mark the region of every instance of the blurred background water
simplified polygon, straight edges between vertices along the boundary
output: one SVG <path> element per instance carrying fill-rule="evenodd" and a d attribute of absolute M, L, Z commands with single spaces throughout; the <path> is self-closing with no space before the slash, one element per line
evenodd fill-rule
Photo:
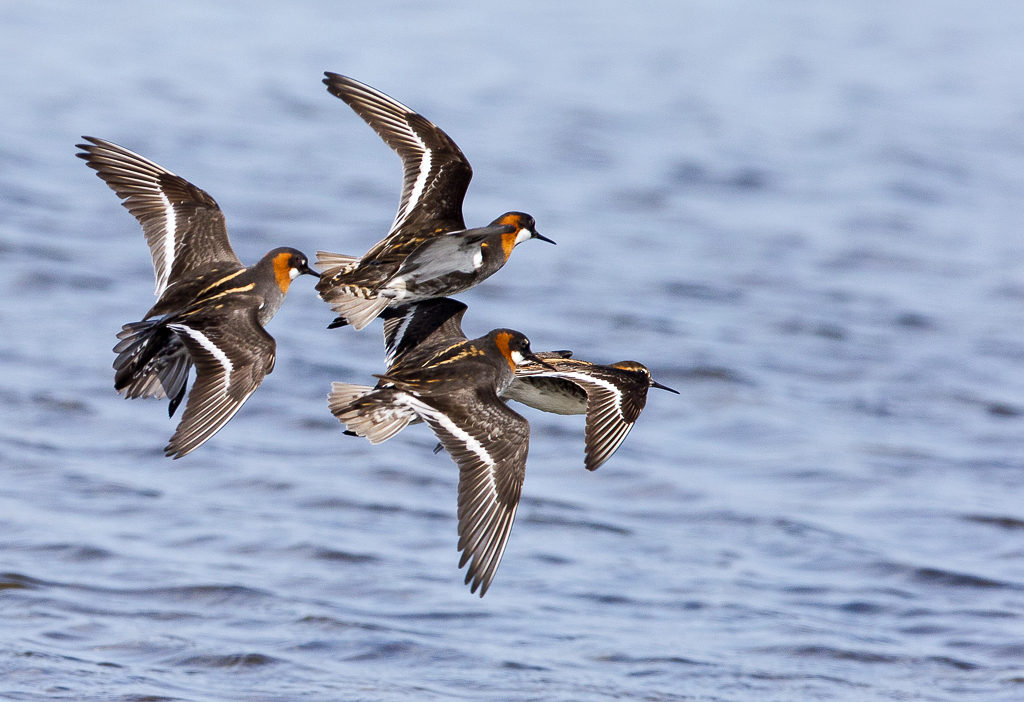
<path fill-rule="evenodd" d="M 0 323 L 0 698 L 14 700 L 604 700 L 1024 700 L 1024 99 L 1024 9 L 1016 2 L 570 2 L 342 3 L 40 2 L 0 4 Z M 236 252 L 249 263 L 277 244 L 361 254 L 386 231 L 398 201 L 400 162 L 319 80 L 324 69 L 349 74 L 391 94 L 446 128 L 476 167 L 465 216 L 475 226 L 510 208 L 529 211 L 558 246 L 526 243 L 499 274 L 464 296 L 470 335 L 503 325 L 526 331 L 538 349 L 569 348 L 592 362 L 638 359 L 681 396 L 652 391 L 645 414 L 616 456 L 593 475 L 583 470 L 583 420 L 524 411 L 534 431 L 519 517 L 494 586 L 482 601 L 463 587 L 455 547 L 455 467 L 420 426 L 379 447 L 344 436 L 324 404 L 330 380 L 366 381 L 383 367 L 379 324 L 361 332 L 325 329 L 333 315 L 301 278 L 269 329 L 279 342 L 276 370 L 229 425 L 198 452 L 173 463 L 160 454 L 174 427 L 163 402 L 123 401 L 112 390 L 113 333 L 151 306 L 152 266 L 139 227 L 73 151 L 80 134 L 98 135 L 137 151 L 209 190 L 225 211 Z"/>

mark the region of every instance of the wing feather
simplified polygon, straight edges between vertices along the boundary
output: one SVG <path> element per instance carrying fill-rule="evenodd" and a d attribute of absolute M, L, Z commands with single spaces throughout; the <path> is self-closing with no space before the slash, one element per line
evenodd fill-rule
<path fill-rule="evenodd" d="M 376 131 L 379 136 L 398 154 L 403 163 L 403 182 L 400 203 L 387 238 L 374 247 L 363 259 L 367 260 L 407 247 L 423 234 L 423 225 L 428 223 L 442 232 L 465 229 L 462 211 L 463 200 L 472 176 L 471 166 L 455 142 L 441 129 L 406 106 L 374 88 L 346 76 L 327 72 L 324 81 L 329 92 L 345 102 Z"/>
<path fill-rule="evenodd" d="M 501 402 L 492 391 L 482 391 L 469 414 L 457 410 L 465 405 L 465 398 L 449 396 L 454 405 L 449 408 L 423 405 L 418 411 L 460 468 L 458 507 L 460 567 L 467 565 L 466 583 L 482 597 L 490 586 L 505 549 L 518 505 L 524 477 L 529 440 L 529 426 L 526 420 Z"/>
<path fill-rule="evenodd" d="M 229 421 L 273 369 L 276 343 L 258 322 L 256 305 L 243 307 L 223 308 L 207 314 L 189 317 L 188 322 L 172 322 L 167 325 L 182 338 L 196 367 L 196 379 L 188 396 L 185 412 L 175 432 L 165 449 L 165 454 L 177 459 L 198 448 L 215 434 Z"/>
<path fill-rule="evenodd" d="M 141 224 L 152 255 L 156 282 L 155 293 L 159 298 L 170 282 L 210 264 L 223 262 L 242 265 L 230 245 L 223 213 L 209 194 L 154 162 L 109 141 L 86 136 L 88 143 L 77 145 L 82 151 L 78 154 L 122 200 L 122 204 Z"/>

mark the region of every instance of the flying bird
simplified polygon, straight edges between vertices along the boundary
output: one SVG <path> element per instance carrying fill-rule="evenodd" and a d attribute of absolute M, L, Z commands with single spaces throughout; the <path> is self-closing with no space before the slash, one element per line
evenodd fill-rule
<path fill-rule="evenodd" d="M 306 256 L 294 248 L 276 247 L 250 268 L 243 265 L 230 246 L 224 215 L 212 197 L 203 190 L 153 162 L 114 143 L 93 137 L 82 137 L 89 143 L 76 145 L 82 151 L 77 153 L 122 200 L 122 204 L 140 223 L 151 251 L 155 272 L 157 301 L 140 321 L 123 325 L 115 350 L 115 389 L 126 398 L 153 397 L 170 399 L 169 416 L 173 416 L 184 397 L 190 370 L 194 364 L 197 373 L 180 422 L 165 449 L 165 455 L 178 459 L 201 446 L 229 421 L 274 367 L 276 342 L 263 328 L 279 308 L 293 280 L 300 274 L 319 275 L 309 267 Z"/>
<path fill-rule="evenodd" d="M 486 226 L 466 229 L 461 207 L 472 175 L 471 166 L 455 142 L 435 124 L 378 90 L 349 77 L 327 72 L 324 81 L 329 92 L 347 103 L 402 158 L 403 181 L 399 208 L 387 235 L 361 257 L 318 251 L 317 262 L 323 273 L 316 289 L 339 317 L 332 326 L 351 325 L 358 330 L 366 326 L 388 306 L 451 295 L 474 286 L 504 266 L 516 245 L 533 238 L 555 243 L 538 232 L 533 216 L 513 210 L 500 215 Z"/>
<path fill-rule="evenodd" d="M 518 331 L 497 328 L 481 338 L 439 344 L 428 354 L 400 359 L 380 375 L 376 388 L 335 382 L 327 399 L 332 412 L 351 432 L 378 443 L 388 440 L 416 418 L 427 423 L 459 468 L 458 502 L 459 568 L 468 565 L 465 582 L 482 597 L 491 584 L 506 545 L 518 505 L 525 472 L 529 441 L 529 422 L 498 398 L 512 380 L 516 366 L 528 362 L 544 363 L 531 351 L 528 339 Z"/>

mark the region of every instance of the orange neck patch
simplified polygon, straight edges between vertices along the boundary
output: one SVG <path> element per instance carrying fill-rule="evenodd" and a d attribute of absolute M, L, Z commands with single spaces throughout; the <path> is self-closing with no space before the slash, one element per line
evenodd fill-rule
<path fill-rule="evenodd" d="M 287 293 L 292 281 L 291 272 L 292 267 L 290 264 L 291 254 L 282 252 L 276 255 L 273 260 L 273 268 L 276 282 L 282 293 Z"/>
<path fill-rule="evenodd" d="M 495 337 L 495 343 L 498 349 L 505 358 L 512 370 L 515 371 L 515 363 L 511 355 L 511 350 L 509 345 L 512 335 L 507 332 L 500 332 Z"/>
<path fill-rule="evenodd" d="M 502 235 L 501 244 L 506 262 L 508 260 L 516 244 L 516 240 L 518 235 L 518 228 L 511 232 Z"/>
<path fill-rule="evenodd" d="M 506 262 L 516 244 L 516 240 L 521 227 L 521 218 L 519 214 L 515 213 L 509 213 L 502 217 L 497 221 L 498 225 L 511 227 L 512 231 L 508 233 L 502 234 L 501 240 L 502 248 Z"/>

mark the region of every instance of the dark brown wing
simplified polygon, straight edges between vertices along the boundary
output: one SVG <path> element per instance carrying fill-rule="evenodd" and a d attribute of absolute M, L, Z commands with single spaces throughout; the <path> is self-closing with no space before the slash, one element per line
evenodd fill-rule
<path fill-rule="evenodd" d="M 605 366 L 593 366 L 589 373 L 567 373 L 563 377 L 576 383 L 587 392 L 588 400 L 585 436 L 586 451 L 585 456 L 585 467 L 589 470 L 595 470 L 611 457 L 625 439 L 644 407 L 649 386 L 647 378 L 635 374 L 619 372 Z"/>
<path fill-rule="evenodd" d="M 576 359 L 548 359 L 555 371 L 536 364 L 518 367 L 516 381 L 506 395 L 542 410 L 572 415 L 572 392 L 561 396 L 558 391 L 565 391 L 564 386 L 551 384 L 551 381 L 570 382 L 584 391 L 586 395 L 585 468 L 595 470 L 611 457 L 625 439 L 645 405 L 650 378 L 642 374 L 594 364 Z M 521 383 L 536 391 L 528 394 L 526 388 L 514 386 Z"/>
<path fill-rule="evenodd" d="M 260 325 L 257 318 L 258 299 L 252 305 L 242 306 L 234 304 L 209 312 L 196 314 L 168 324 L 185 342 L 196 368 L 196 380 L 190 392 L 182 419 L 165 449 L 165 454 L 174 458 L 180 458 L 202 445 L 227 423 L 273 369 L 276 345 L 274 340 Z M 232 298 L 233 303 L 239 302 L 238 298 Z"/>
<path fill-rule="evenodd" d="M 383 93 L 349 77 L 327 72 L 324 80 L 329 92 L 344 101 L 377 132 L 380 137 L 399 155 L 403 163 L 403 182 L 400 204 L 388 235 L 364 256 L 363 261 L 397 253 L 406 254 L 409 248 L 418 244 L 423 235 L 465 229 L 461 207 L 472 176 L 470 164 L 454 141 L 442 130 L 425 118 Z"/>
<path fill-rule="evenodd" d="M 76 155 L 85 160 L 122 200 L 122 204 L 141 224 L 153 258 L 156 282 L 155 294 L 159 297 L 169 283 L 208 265 L 221 262 L 242 265 L 230 246 L 224 217 L 216 202 L 206 192 L 155 163 L 116 144 L 100 139 L 86 136 L 87 144 L 76 145 L 83 151 Z"/>
<path fill-rule="evenodd" d="M 458 513 L 459 548 L 462 553 L 459 568 L 468 564 L 465 582 L 482 597 L 492 582 L 509 537 L 521 493 L 529 444 L 529 426 L 527 421 L 500 401 L 491 389 L 483 388 L 468 395 L 456 394 L 432 400 L 429 407 L 418 412 L 429 425 L 459 468 Z"/>
<path fill-rule="evenodd" d="M 386 363 L 390 368 L 410 354 L 436 348 L 441 344 L 465 341 L 466 337 L 461 327 L 461 320 L 467 308 L 465 304 L 449 298 L 436 298 L 425 301 L 411 303 L 386 309 L 381 315 L 384 320 L 384 334 L 386 353 Z"/>
<path fill-rule="evenodd" d="M 495 367 L 484 361 L 484 355 L 471 340 L 448 339 L 400 356 L 388 369 L 386 374 L 377 376 L 387 382 L 391 382 L 402 389 L 417 394 L 442 395 L 458 392 L 467 389 L 467 378 L 474 378 L 477 383 L 496 385 L 497 381 Z"/>

